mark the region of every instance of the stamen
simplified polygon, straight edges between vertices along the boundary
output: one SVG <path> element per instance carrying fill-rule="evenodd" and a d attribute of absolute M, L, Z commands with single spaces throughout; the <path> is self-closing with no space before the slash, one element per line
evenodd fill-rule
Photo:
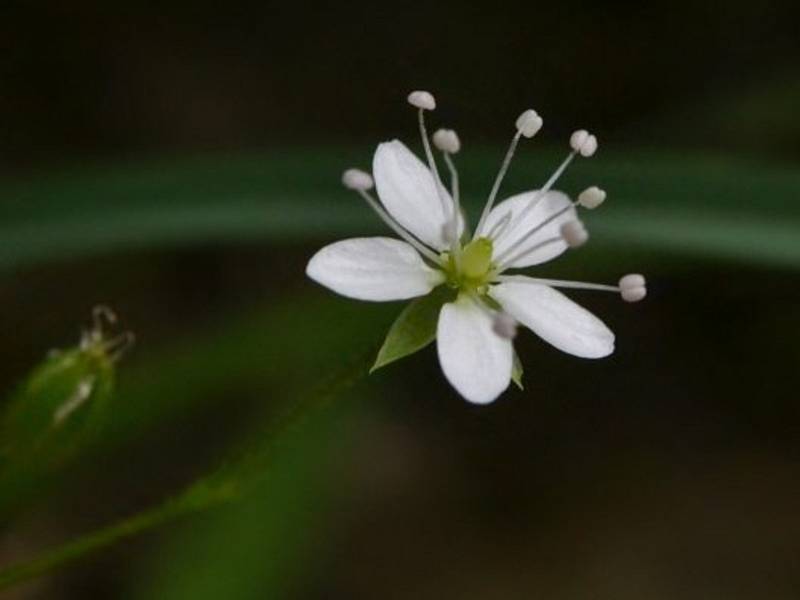
<path fill-rule="evenodd" d="M 434 178 L 434 183 L 442 208 L 444 216 L 447 217 L 448 212 L 448 207 L 446 199 L 443 194 L 443 184 L 433 155 L 428 137 L 424 114 L 425 110 L 433 110 L 437 107 L 433 95 L 426 91 L 415 91 L 408 95 L 408 102 L 413 106 L 418 107 L 418 121 L 419 129 L 427 161 Z"/>
<path fill-rule="evenodd" d="M 441 258 L 429 248 L 416 239 L 389 215 L 378 202 L 367 190 L 360 189 L 356 190 L 387 226 L 395 232 L 400 237 L 414 247 L 421 254 L 433 262 L 437 266 L 442 264 Z"/>
<path fill-rule="evenodd" d="M 362 170 L 353 168 L 345 171 L 342 176 L 342 183 L 346 188 L 357 191 L 364 191 L 372 189 L 374 186 L 374 181 L 371 175 Z"/>
<path fill-rule="evenodd" d="M 547 285 L 552 287 L 601 291 L 616 292 L 617 293 L 621 291 L 619 287 L 610 285 L 564 280 L 560 280 L 541 278 L 535 278 L 522 275 L 499 275 L 494 280 L 498 282 L 513 282 L 539 284 Z"/>
<path fill-rule="evenodd" d="M 555 243 L 564 241 L 563 237 L 558 236 L 556 237 L 549 238 L 522 252 L 503 261 L 498 258 L 497 265 L 498 265 L 494 271 L 497 274 L 501 273 L 510 267 L 514 263 L 541 249 L 542 248 Z M 508 253 L 503 253 L 504 255 Z"/>
<path fill-rule="evenodd" d="M 573 203 L 556 212 L 537 225 L 497 257 L 497 262 L 502 262 L 512 253 L 523 245 L 533 236 L 540 231 L 546 226 L 558 218 L 562 216 L 574 208 L 577 203 Z M 519 217 L 513 226 L 510 231 L 513 231 L 514 227 L 520 222 Z M 526 211 L 522 211 L 521 215 Z"/>
<path fill-rule="evenodd" d="M 537 278 L 520 275 L 499 275 L 494 278 L 493 282 L 503 283 L 512 282 L 546 285 L 557 288 L 578 289 L 620 293 L 624 301 L 635 302 L 642 300 L 646 295 L 646 285 L 645 278 L 639 274 L 629 274 L 620 279 L 619 286 L 575 281 Z"/>
<path fill-rule="evenodd" d="M 573 133 L 570 139 L 570 145 L 573 150 L 551 176 L 544 185 L 534 196 L 528 204 L 520 213 L 508 233 L 513 232 L 518 226 L 538 204 L 544 196 L 548 192 L 570 164 L 577 154 L 586 157 L 591 156 L 597 149 L 597 139 L 584 130 L 580 130 Z"/>
<path fill-rule="evenodd" d="M 513 212 L 509 211 L 495 224 L 485 236 L 493 241 L 503 233 L 510 222 L 512 217 L 512 213 Z"/>
<path fill-rule="evenodd" d="M 562 237 L 569 247 L 574 249 L 585 244 L 589 236 L 582 222 L 578 220 L 573 220 L 565 223 L 561 226 L 560 230 Z"/>
<path fill-rule="evenodd" d="M 645 298 L 647 292 L 645 278 L 640 274 L 630 274 L 621 278 L 619 282 L 619 287 L 623 300 L 630 302 L 637 302 Z"/>
<path fill-rule="evenodd" d="M 451 184 L 451 193 L 453 200 L 453 214 L 445 225 L 444 238 L 450 242 L 451 250 L 456 267 L 459 268 L 461 250 L 459 241 L 460 203 L 460 192 L 458 172 L 451 155 L 459 152 L 461 147 L 460 139 L 454 130 L 440 129 L 433 134 L 433 143 L 442 153 L 450 174 Z"/>
<path fill-rule="evenodd" d="M 581 154 L 584 157 L 591 157 L 596 152 L 598 145 L 596 137 L 585 130 L 577 130 L 571 135 L 570 144 L 574 151 Z"/>
<path fill-rule="evenodd" d="M 518 325 L 517 321 L 510 315 L 501 310 L 494 315 L 492 327 L 494 333 L 504 339 L 512 340 L 516 337 Z"/>
<path fill-rule="evenodd" d="M 433 135 L 433 140 L 434 146 L 441 151 L 448 154 L 455 154 L 459 152 L 461 147 L 460 139 L 455 131 L 450 129 L 438 129 Z"/>
<path fill-rule="evenodd" d="M 482 235 L 482 229 L 494 203 L 501 184 L 509 167 L 519 141 L 522 136 L 529 138 L 536 134 L 542 126 L 543 121 L 534 110 L 530 109 L 524 112 L 520 115 L 515 123 L 517 130 L 510 144 L 497 176 L 495 180 L 473 236 L 473 240 Z"/>
<path fill-rule="evenodd" d="M 408 103 L 419 109 L 428 110 L 435 110 L 436 106 L 436 102 L 434 97 L 430 92 L 419 90 L 417 91 L 413 91 L 407 96 Z"/>
<path fill-rule="evenodd" d="M 596 186 L 592 186 L 583 191 L 578 197 L 578 204 L 588 209 L 594 209 L 600 206 L 606 200 L 606 192 Z"/>

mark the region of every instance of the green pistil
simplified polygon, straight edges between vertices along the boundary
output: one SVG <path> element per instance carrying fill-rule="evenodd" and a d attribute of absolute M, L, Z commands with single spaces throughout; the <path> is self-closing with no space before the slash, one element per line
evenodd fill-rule
<path fill-rule="evenodd" d="M 470 242 L 462 248 L 459 258 L 459 262 L 457 266 L 452 255 L 446 254 L 445 272 L 448 278 L 448 285 L 462 291 L 479 291 L 489 283 L 489 273 L 492 266 L 491 262 L 493 250 L 493 245 L 490 239 L 481 237 Z"/>

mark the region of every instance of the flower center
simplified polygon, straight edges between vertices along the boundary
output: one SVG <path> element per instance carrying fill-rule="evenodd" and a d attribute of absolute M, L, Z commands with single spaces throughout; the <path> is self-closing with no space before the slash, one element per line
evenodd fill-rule
<path fill-rule="evenodd" d="M 492 265 L 493 243 L 489 238 L 479 237 L 465 245 L 461 250 L 457 264 L 452 254 L 446 253 L 445 270 L 448 277 L 448 285 L 463 291 L 478 291 L 489 282 L 489 273 Z"/>

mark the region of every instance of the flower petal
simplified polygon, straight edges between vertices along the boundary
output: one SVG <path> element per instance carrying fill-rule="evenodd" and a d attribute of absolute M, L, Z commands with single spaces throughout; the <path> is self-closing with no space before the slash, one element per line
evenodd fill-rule
<path fill-rule="evenodd" d="M 549 286 L 537 283 L 519 281 L 498 284 L 491 288 L 490 295 L 501 304 L 504 310 L 547 342 L 566 353 L 585 358 L 601 358 L 614 352 L 614 335 L 602 321 L 558 291 Z"/>
<path fill-rule="evenodd" d="M 486 404 L 492 402 L 508 387 L 511 377 L 513 348 L 510 340 L 501 338 L 492 331 L 492 321 L 490 316 L 467 297 L 462 296 L 454 302 L 445 304 L 440 313 L 437 330 L 437 345 L 439 360 L 445 376 L 454 388 L 468 401 L 477 404 Z"/>
<path fill-rule="evenodd" d="M 385 208 L 398 223 L 423 242 L 438 250 L 445 250 L 449 245 L 444 238 L 444 225 L 452 217 L 453 203 L 448 190 L 442 189 L 446 210 L 437 193 L 433 175 L 428 167 L 418 158 L 398 139 L 379 144 L 373 159 L 373 174 L 378 194 Z"/>
<path fill-rule="evenodd" d="M 568 196 L 562 192 L 550 190 L 536 204 L 535 208 L 530 211 L 520 223 L 515 219 L 536 196 L 538 192 L 534 190 L 513 196 L 500 203 L 490 212 L 483 229 L 484 234 L 489 232 L 511 212 L 511 220 L 500 235 L 494 236 L 494 256 L 498 256 L 555 213 L 573 205 Z M 560 237 L 560 227 L 566 222 L 577 218 L 573 207 L 541 229 L 512 254 L 517 255 L 545 240 L 555 237 Z M 558 256 L 568 248 L 566 242 L 559 241 L 535 251 L 510 265 L 513 268 L 521 268 L 546 262 Z"/>
<path fill-rule="evenodd" d="M 306 272 L 310 278 L 342 295 L 357 299 L 375 301 L 386 301 L 406 299 L 427 294 L 435 287 L 444 281 L 444 274 L 427 266 L 415 249 L 404 241 L 384 237 L 355 238 L 337 242 L 324 247 L 313 256 L 307 265 Z"/>

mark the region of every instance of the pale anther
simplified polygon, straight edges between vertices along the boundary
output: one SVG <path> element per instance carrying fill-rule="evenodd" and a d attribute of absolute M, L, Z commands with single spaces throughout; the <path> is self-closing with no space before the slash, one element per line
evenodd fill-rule
<path fill-rule="evenodd" d="M 410 93 L 407 99 L 410 105 L 423 110 L 434 110 L 436 107 L 436 102 L 434 96 L 429 92 L 421 90 L 417 90 Z"/>
<path fill-rule="evenodd" d="M 501 338 L 510 340 L 516 337 L 518 325 L 517 321 L 509 314 L 503 311 L 494 314 L 492 326 L 493 332 Z"/>
<path fill-rule="evenodd" d="M 450 129 L 439 129 L 434 133 L 432 138 L 434 146 L 440 151 L 451 154 L 455 154 L 459 152 L 461 147 L 460 139 L 455 131 Z"/>
<path fill-rule="evenodd" d="M 345 171 L 342 176 L 342 182 L 345 187 L 352 190 L 361 191 L 366 191 L 372 189 L 374 186 L 374 182 L 371 175 L 362 170 L 353 168 Z"/>
<path fill-rule="evenodd" d="M 574 248 L 581 246 L 588 240 L 588 234 L 582 222 L 578 220 L 573 220 L 565 223 L 561 226 L 560 231 L 562 237 L 569 247 Z"/>
<path fill-rule="evenodd" d="M 596 152 L 598 145 L 596 137 L 585 130 L 577 130 L 570 136 L 570 146 L 574 151 L 584 157 L 590 157 Z"/>
<path fill-rule="evenodd" d="M 581 192 L 578 198 L 578 204 L 588 209 L 592 209 L 596 208 L 602 204 L 606 198 L 606 192 L 596 186 L 592 186 Z"/>
<path fill-rule="evenodd" d="M 621 278 L 619 282 L 619 287 L 623 300 L 630 302 L 637 302 L 643 299 L 646 295 L 646 279 L 640 274 L 630 274 Z"/>
<path fill-rule="evenodd" d="M 540 130 L 543 124 L 543 120 L 534 109 L 528 109 L 521 114 L 516 121 L 516 127 L 521 134 L 526 138 L 531 138 Z"/>

